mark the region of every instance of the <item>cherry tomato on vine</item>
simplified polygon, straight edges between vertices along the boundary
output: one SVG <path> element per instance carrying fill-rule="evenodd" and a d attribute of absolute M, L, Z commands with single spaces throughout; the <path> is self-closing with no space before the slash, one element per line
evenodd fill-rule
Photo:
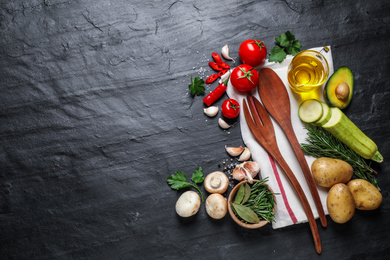
<path fill-rule="evenodd" d="M 230 79 L 233 86 L 237 91 L 244 92 L 252 90 L 258 86 L 259 80 L 259 76 L 257 71 L 251 66 L 247 64 L 242 64 L 238 66 L 231 72 Z"/>
<path fill-rule="evenodd" d="M 267 50 L 265 44 L 264 46 L 264 42 L 252 39 L 247 39 L 249 40 L 246 40 L 240 45 L 239 50 L 239 56 L 242 62 L 249 65 L 253 67 L 255 67 L 263 63 L 265 59 L 267 54 Z"/>
<path fill-rule="evenodd" d="M 224 117 L 231 119 L 235 118 L 239 115 L 240 107 L 238 102 L 234 99 L 228 99 L 224 101 L 221 107 L 221 111 Z"/>

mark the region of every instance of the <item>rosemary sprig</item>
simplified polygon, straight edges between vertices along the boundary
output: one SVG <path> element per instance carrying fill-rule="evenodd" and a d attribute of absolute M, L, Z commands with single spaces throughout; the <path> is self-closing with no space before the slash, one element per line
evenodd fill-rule
<path fill-rule="evenodd" d="M 304 154 L 312 156 L 316 158 L 325 157 L 337 159 L 340 159 L 350 164 L 354 170 L 354 174 L 359 178 L 366 180 L 373 184 L 375 187 L 379 188 L 377 182 L 376 177 L 374 176 L 377 172 L 371 168 L 369 164 L 362 157 L 345 145 L 339 140 L 331 134 L 320 127 L 309 124 L 304 127 L 308 130 L 306 141 L 310 144 L 300 143 L 302 151 L 303 149 Z"/>
<path fill-rule="evenodd" d="M 251 186 L 251 194 L 248 200 L 244 205 L 248 207 L 254 211 L 259 217 L 265 219 L 270 223 L 274 221 L 274 215 L 273 210 L 275 206 L 275 202 L 273 194 L 268 188 L 265 183 L 268 181 L 268 177 L 256 183 Z"/>

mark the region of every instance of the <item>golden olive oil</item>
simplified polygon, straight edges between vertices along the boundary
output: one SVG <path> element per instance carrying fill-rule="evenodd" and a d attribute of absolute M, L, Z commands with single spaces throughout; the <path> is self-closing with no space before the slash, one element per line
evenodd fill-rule
<path fill-rule="evenodd" d="M 300 53 L 294 57 L 288 69 L 288 79 L 290 86 L 292 90 L 298 93 L 303 93 L 312 91 L 316 89 L 324 83 L 327 79 L 329 73 L 329 69 L 328 64 L 325 58 L 319 52 L 308 50 Z"/>

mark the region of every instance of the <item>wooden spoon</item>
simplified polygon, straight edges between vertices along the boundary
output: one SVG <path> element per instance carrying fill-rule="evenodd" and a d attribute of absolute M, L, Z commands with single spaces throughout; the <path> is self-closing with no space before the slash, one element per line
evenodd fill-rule
<path fill-rule="evenodd" d="M 284 84 L 276 73 L 272 69 L 264 68 L 259 73 L 259 94 L 263 104 L 269 113 L 278 123 L 285 133 L 295 153 L 305 177 L 312 195 L 323 227 L 327 227 L 327 221 L 318 192 L 317 188 L 310 170 L 299 143 L 294 132 L 291 121 L 291 117 L 290 102 L 287 90 Z"/>

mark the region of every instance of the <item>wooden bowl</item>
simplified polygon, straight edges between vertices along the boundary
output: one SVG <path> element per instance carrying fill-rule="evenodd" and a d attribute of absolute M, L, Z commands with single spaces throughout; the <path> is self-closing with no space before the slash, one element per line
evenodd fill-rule
<path fill-rule="evenodd" d="M 229 195 L 228 200 L 228 210 L 231 217 L 236 223 L 242 227 L 250 229 L 256 229 L 264 226 L 269 222 L 265 220 L 260 220 L 260 222 L 256 224 L 249 224 L 245 223 L 236 216 L 232 208 L 231 203 L 234 199 L 237 192 L 240 186 L 249 181 L 245 180 L 237 184 L 232 190 Z M 275 213 L 276 207 L 276 202 L 275 195 L 272 189 L 267 185 L 267 187 L 272 193 L 274 197 L 275 202 L 275 206 L 273 210 L 273 213 Z M 259 182 L 259 180 L 252 180 L 255 182 Z"/>

